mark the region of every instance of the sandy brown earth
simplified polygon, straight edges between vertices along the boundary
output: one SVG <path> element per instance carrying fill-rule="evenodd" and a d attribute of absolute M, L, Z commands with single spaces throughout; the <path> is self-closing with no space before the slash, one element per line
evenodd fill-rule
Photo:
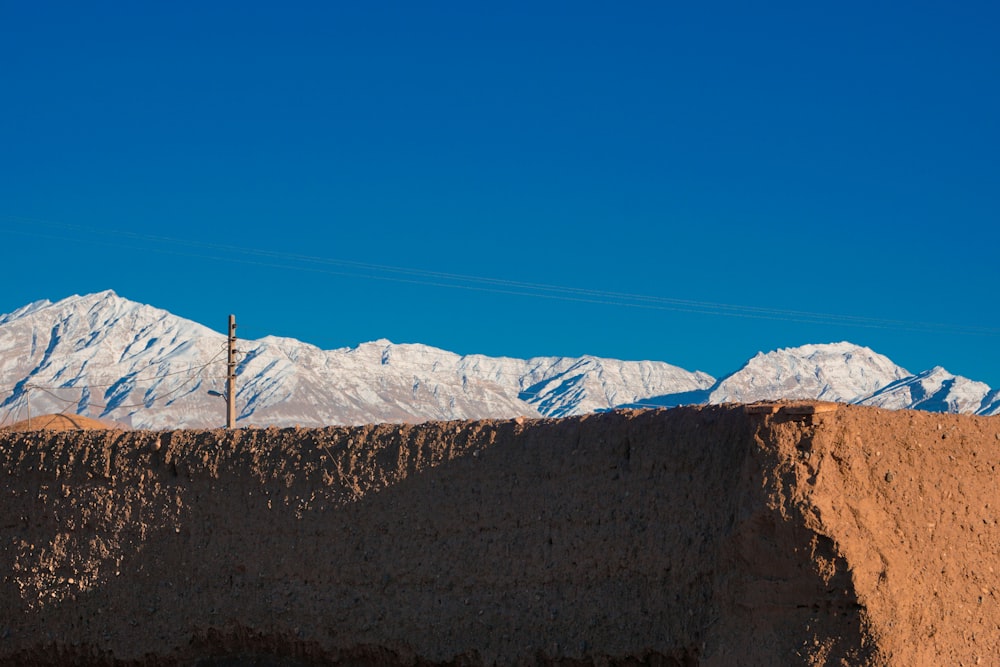
<path fill-rule="evenodd" d="M 115 431 L 0 433 L 0 574 L 0 665 L 481 665 L 485 664 L 832 665 L 995 665 L 1000 654 L 998 477 L 1000 419 L 852 407 L 787 405 L 764 407 L 723 406 L 606 414 L 560 420 L 440 423 L 317 429 L 148 432 Z"/>
<path fill-rule="evenodd" d="M 125 427 L 117 423 L 100 420 L 80 415 L 56 413 L 43 415 L 19 421 L 12 424 L 0 427 L 0 430 L 6 430 L 19 432 L 41 430 L 59 431 L 76 430 L 89 430 L 120 429 Z"/>

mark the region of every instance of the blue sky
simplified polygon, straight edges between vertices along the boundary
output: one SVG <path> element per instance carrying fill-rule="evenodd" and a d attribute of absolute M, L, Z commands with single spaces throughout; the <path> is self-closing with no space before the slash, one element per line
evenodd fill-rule
<path fill-rule="evenodd" d="M 0 228 L 7 250 L 0 313 L 27 303 L 108 289 L 224 331 L 227 314 L 235 312 L 244 338 L 284 334 L 330 349 L 380 338 L 429 344 L 458 352 L 516 356 L 592 354 L 627 359 L 658 359 L 719 375 L 734 371 L 758 350 L 844 340 L 872 347 L 915 373 L 935 365 L 1000 387 L 1000 318 L 996 306 L 1000 210 L 1000 52 L 996 3 L 606 3 L 55 3 L 7 3 L 0 11 Z"/>

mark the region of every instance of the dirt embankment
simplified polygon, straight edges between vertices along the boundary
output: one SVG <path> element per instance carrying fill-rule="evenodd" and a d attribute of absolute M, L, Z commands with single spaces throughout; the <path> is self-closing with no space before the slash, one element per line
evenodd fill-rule
<path fill-rule="evenodd" d="M 604 414 L 563 420 L 434 423 L 416 426 L 231 431 L 0 433 L 0 574 L 0 663 L 27 665 L 314 665 L 647 664 L 680 665 L 861 664 L 989 664 L 1000 652 L 998 495 L 995 483 L 1000 449 L 1000 420 L 843 406 L 822 414 L 750 413 L 738 406 Z"/>
<path fill-rule="evenodd" d="M 0 426 L 0 431 L 5 430 L 19 432 L 44 430 L 53 431 L 121 429 L 123 425 L 87 417 L 82 415 L 58 413 L 38 416 L 13 423 L 13 424 Z"/>

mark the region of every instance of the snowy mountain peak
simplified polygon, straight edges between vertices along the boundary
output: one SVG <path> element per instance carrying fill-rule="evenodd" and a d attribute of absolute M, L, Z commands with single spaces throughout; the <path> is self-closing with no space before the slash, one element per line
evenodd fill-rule
<path fill-rule="evenodd" d="M 47 300 L 40 300 L 17 309 L 9 314 L 0 315 L 0 325 L 25 317 L 35 312 L 51 305 L 51 302 Z"/>
<path fill-rule="evenodd" d="M 951 374 L 945 369 L 936 365 L 930 370 L 898 380 L 857 401 L 858 403 L 892 409 L 913 408 L 936 412 L 981 413 L 988 415 L 994 393 L 988 385 Z"/>
<path fill-rule="evenodd" d="M 254 341 L 238 341 L 237 396 L 238 424 L 311 425 L 537 416 L 566 416 L 627 406 L 647 407 L 697 403 L 806 398 L 942 411 L 1000 413 L 1000 394 L 984 384 L 953 375 L 938 366 L 915 376 L 869 348 L 846 342 L 806 345 L 756 354 L 740 370 L 721 380 L 659 361 L 623 361 L 593 356 L 513 358 L 458 354 L 418 343 L 396 344 L 384 338 L 330 351 L 290 338 L 270 336 Z M 207 394 L 225 389 L 226 336 L 209 328 L 107 291 L 55 301 L 40 300 L 0 317 L 0 421 L 15 421 L 29 413 L 70 412 L 153 428 L 215 427 L 224 420 L 223 403 Z"/>
<path fill-rule="evenodd" d="M 871 349 L 846 342 L 825 344 L 812 344 L 794 348 L 786 348 L 756 355 L 740 370 L 722 380 L 709 396 L 711 403 L 738 402 L 749 402 L 772 399 L 776 396 L 792 399 L 815 399 L 845 402 L 869 394 L 890 383 L 909 376 L 909 372 Z"/>
<path fill-rule="evenodd" d="M 385 338 L 332 352 L 293 339 L 270 336 L 257 341 L 239 340 L 237 407 L 239 422 L 277 425 L 355 423 L 577 414 L 614 407 L 620 396 L 627 400 L 665 386 L 669 391 L 710 384 L 714 379 L 661 363 L 565 358 L 513 359 L 457 354 L 421 344 L 395 344 Z M 68 411 L 149 428 L 216 427 L 224 416 L 216 398 L 207 398 L 207 391 L 224 389 L 226 336 L 201 325 L 107 291 L 52 302 L 39 301 L 0 319 L 0 417 L 9 421 L 31 414 Z"/>
<path fill-rule="evenodd" d="M 126 301 L 117 295 L 115 291 L 111 289 L 105 290 L 81 296 L 75 295 L 64 300 L 65 301 L 77 301 L 87 303 L 109 302 L 120 303 Z"/>

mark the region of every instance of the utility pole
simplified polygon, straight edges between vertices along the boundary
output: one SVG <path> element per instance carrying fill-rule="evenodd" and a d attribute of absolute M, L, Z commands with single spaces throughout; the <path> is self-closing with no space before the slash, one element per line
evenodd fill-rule
<path fill-rule="evenodd" d="M 236 351 L 236 328 L 235 315 L 230 313 L 228 327 L 228 359 L 227 368 L 226 391 L 225 395 L 227 408 L 227 415 L 226 428 L 231 429 L 235 427 L 236 416 L 235 403 Z"/>

